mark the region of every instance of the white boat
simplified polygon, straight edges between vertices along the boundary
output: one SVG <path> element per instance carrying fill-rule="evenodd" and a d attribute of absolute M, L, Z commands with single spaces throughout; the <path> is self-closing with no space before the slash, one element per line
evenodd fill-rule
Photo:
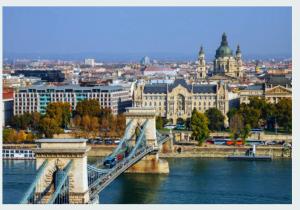
<path fill-rule="evenodd" d="M 18 159 L 22 160 L 27 159 L 35 159 L 35 155 L 32 150 L 28 149 L 3 149 L 2 151 L 2 155 L 3 159 Z"/>

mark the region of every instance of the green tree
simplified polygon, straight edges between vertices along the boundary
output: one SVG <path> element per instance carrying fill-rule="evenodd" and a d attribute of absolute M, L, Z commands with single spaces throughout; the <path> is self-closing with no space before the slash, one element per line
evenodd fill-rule
<path fill-rule="evenodd" d="M 238 111 L 238 109 L 236 108 L 232 108 L 228 111 L 227 116 L 229 120 L 229 123 L 231 119 Z"/>
<path fill-rule="evenodd" d="M 195 109 L 194 109 L 192 113 L 191 122 L 191 127 L 193 134 L 194 137 L 198 140 L 199 144 L 202 144 L 204 140 L 208 138 L 209 136 L 208 122 L 208 118 L 203 114 L 199 112 Z"/>
<path fill-rule="evenodd" d="M 98 100 L 94 99 L 85 99 L 85 100 L 78 102 L 76 108 L 76 114 L 80 115 L 81 117 L 85 115 L 88 115 L 92 117 L 96 117 L 99 116 L 100 112 L 100 105 Z"/>
<path fill-rule="evenodd" d="M 12 127 L 16 128 L 18 130 L 24 130 L 30 127 L 31 118 L 31 114 L 30 114 L 27 112 L 23 113 L 25 114 L 19 115 L 15 115 L 12 120 Z"/>
<path fill-rule="evenodd" d="M 249 136 L 251 130 L 251 126 L 248 124 L 247 123 L 243 129 L 242 128 L 241 134 L 242 135 L 240 135 L 243 141 L 245 142 L 246 140 Z"/>
<path fill-rule="evenodd" d="M 161 116 L 157 116 L 156 119 L 156 129 L 160 130 L 163 129 L 163 120 Z"/>
<path fill-rule="evenodd" d="M 254 108 L 250 106 L 247 104 L 241 104 L 239 111 L 239 114 L 241 114 L 243 118 L 243 121 L 244 125 L 248 124 L 252 127 L 255 128 L 259 127 L 259 122 L 261 114 L 261 113 L 260 109 Z"/>
<path fill-rule="evenodd" d="M 291 132 L 292 130 L 292 103 L 291 99 L 285 99 L 287 98 L 283 99 L 282 99 L 275 105 L 276 109 L 276 119 L 279 126 L 284 128 L 287 132 Z"/>
<path fill-rule="evenodd" d="M 224 129 L 224 118 L 225 118 L 220 110 L 216 108 L 209 108 L 205 113 L 209 121 L 209 122 L 208 126 L 211 131 L 220 131 Z"/>
<path fill-rule="evenodd" d="M 240 137 L 241 134 L 244 128 L 243 118 L 241 114 L 237 113 L 236 113 L 231 117 L 229 125 L 231 133 L 232 133 L 232 137 L 234 138 L 235 141 L 238 137 Z"/>

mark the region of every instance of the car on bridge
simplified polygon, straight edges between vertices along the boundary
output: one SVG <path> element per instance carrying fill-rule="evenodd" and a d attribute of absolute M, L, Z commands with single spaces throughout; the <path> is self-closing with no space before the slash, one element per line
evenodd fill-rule
<path fill-rule="evenodd" d="M 114 167 L 116 164 L 116 157 L 108 157 L 104 162 L 104 164 L 103 162 L 104 166 L 106 166 L 110 168 Z"/>

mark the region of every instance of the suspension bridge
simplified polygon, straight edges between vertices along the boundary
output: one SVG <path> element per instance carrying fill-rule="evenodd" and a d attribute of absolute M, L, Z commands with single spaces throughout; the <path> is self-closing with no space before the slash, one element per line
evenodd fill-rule
<path fill-rule="evenodd" d="M 134 172 L 165 173 L 169 173 L 168 163 L 159 159 L 158 153 L 163 144 L 169 140 L 169 136 L 160 134 L 156 129 L 155 122 L 155 110 L 150 108 L 129 108 L 126 113 L 126 127 L 125 132 L 118 145 L 113 152 L 102 160 L 93 164 L 87 164 L 87 153 L 90 148 L 86 144 L 86 139 L 41 139 L 36 141 L 39 145 L 35 152 L 36 156 L 36 165 L 37 171 L 34 179 L 25 193 L 20 202 L 23 204 L 74 204 L 99 203 L 99 193 L 112 182 L 121 174 L 126 171 Z"/>

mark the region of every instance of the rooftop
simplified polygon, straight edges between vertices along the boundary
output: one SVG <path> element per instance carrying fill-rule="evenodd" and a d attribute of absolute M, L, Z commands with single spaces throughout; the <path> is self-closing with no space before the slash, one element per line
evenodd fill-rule
<path fill-rule="evenodd" d="M 165 93 L 170 92 L 175 88 L 180 85 L 185 88 L 190 92 L 197 93 L 216 93 L 217 89 L 217 85 L 215 84 L 187 84 L 185 80 L 183 79 L 177 79 L 171 84 L 162 83 L 158 84 L 149 84 L 145 85 L 144 89 L 144 93 Z"/>

